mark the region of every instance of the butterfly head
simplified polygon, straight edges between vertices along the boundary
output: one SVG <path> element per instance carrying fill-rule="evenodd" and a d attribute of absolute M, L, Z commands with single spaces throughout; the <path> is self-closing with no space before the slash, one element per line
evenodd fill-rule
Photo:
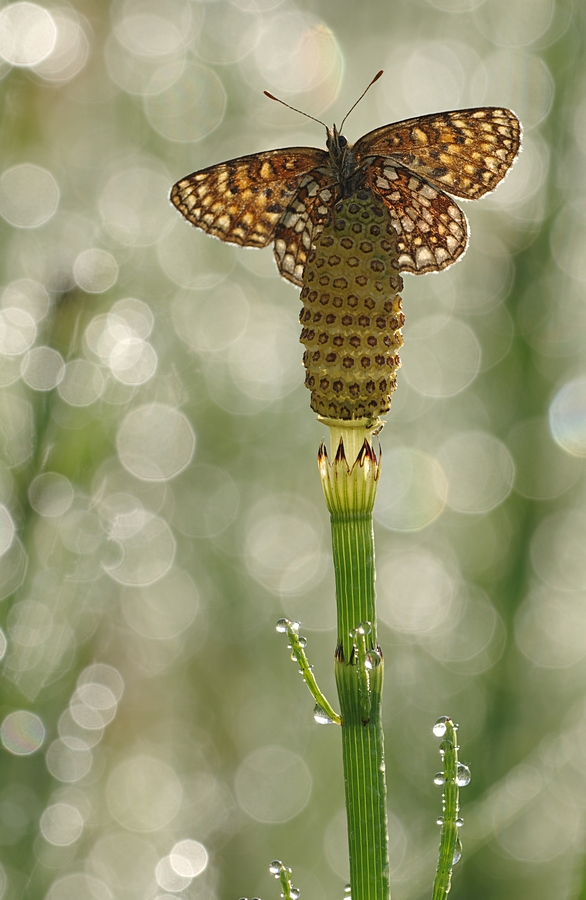
<path fill-rule="evenodd" d="M 335 124 L 330 128 L 326 128 L 327 134 L 326 147 L 335 166 L 339 169 L 343 167 L 343 162 L 347 151 L 350 146 L 348 140 L 338 130 Z"/>

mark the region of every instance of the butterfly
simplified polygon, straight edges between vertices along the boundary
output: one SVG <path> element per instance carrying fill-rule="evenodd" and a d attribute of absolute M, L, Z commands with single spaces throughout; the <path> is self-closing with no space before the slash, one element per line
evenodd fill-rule
<path fill-rule="evenodd" d="M 513 111 L 499 107 L 478 107 L 416 117 L 374 129 L 352 145 L 335 125 L 326 128 L 326 150 L 310 147 L 281 148 L 240 157 L 195 172 L 178 181 L 171 190 L 170 201 L 194 225 L 226 242 L 261 248 L 273 243 L 277 266 L 283 277 L 301 287 L 307 257 L 331 216 L 337 202 L 366 187 L 388 210 L 397 238 L 400 271 L 418 274 L 442 270 L 456 261 L 466 251 L 469 227 L 464 213 L 449 195 L 465 199 L 477 199 L 494 189 L 507 173 L 520 151 L 521 125 Z"/>

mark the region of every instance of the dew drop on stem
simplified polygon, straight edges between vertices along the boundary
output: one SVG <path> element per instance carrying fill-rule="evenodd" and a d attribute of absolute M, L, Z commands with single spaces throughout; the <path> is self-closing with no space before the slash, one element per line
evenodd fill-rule
<path fill-rule="evenodd" d="M 446 732 L 447 728 L 447 722 L 449 721 L 449 717 L 445 716 L 441 716 L 436 722 L 433 727 L 433 734 L 437 737 L 443 737 Z"/>
<path fill-rule="evenodd" d="M 456 775 L 456 783 L 458 787 L 462 787 L 466 786 L 470 783 L 471 779 L 471 774 L 469 768 L 465 765 L 461 763 L 458 763 Z"/>

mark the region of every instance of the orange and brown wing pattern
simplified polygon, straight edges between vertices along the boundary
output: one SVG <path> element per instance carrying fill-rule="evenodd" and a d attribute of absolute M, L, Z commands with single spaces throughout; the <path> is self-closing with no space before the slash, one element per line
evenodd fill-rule
<path fill-rule="evenodd" d="M 331 210 L 339 195 L 339 189 L 331 169 L 327 166 L 310 172 L 302 179 L 299 191 L 293 198 L 276 229 L 274 249 L 276 262 L 282 276 L 298 286 L 303 285 L 303 275 L 308 255 L 331 214 Z"/>
<path fill-rule="evenodd" d="M 221 163 L 191 174 L 177 182 L 171 190 L 170 199 L 177 209 L 194 225 L 224 241 L 252 247 L 264 247 L 273 240 L 276 228 L 293 198 L 298 192 L 304 175 L 319 166 L 328 163 L 328 152 L 315 148 L 297 147 L 262 152 Z"/>
<path fill-rule="evenodd" d="M 442 270 L 456 261 L 466 250 L 468 238 L 467 220 L 464 214 L 453 200 L 426 180 L 401 167 L 393 165 L 388 159 L 374 158 L 369 169 L 370 188 L 382 199 L 388 209 L 393 227 L 397 234 L 399 270 L 419 274 Z"/>
<path fill-rule="evenodd" d="M 439 113 L 406 120 L 379 128 L 365 135 L 356 142 L 354 149 L 358 164 L 373 156 L 382 156 L 453 195 L 467 199 L 476 199 L 493 190 L 506 174 L 518 154 L 520 146 L 521 128 L 518 118 L 509 109 L 494 107 L 483 107 Z"/>

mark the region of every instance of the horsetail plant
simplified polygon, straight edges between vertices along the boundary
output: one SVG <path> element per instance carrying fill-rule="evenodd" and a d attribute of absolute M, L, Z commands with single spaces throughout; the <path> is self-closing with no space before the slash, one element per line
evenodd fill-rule
<path fill-rule="evenodd" d="M 420 117 L 375 129 L 351 146 L 335 125 L 327 130 L 327 149 L 296 147 L 258 153 L 215 165 L 181 179 L 171 190 L 171 201 L 192 224 L 225 241 L 258 248 L 274 242 L 275 259 L 282 276 L 302 288 L 301 339 L 312 408 L 330 431 L 330 456 L 322 443 L 317 460 L 331 525 L 337 608 L 337 641 L 334 664 L 340 711 L 339 716 L 318 688 L 297 623 L 281 618 L 276 629 L 288 635 L 291 652 L 315 701 L 314 716 L 318 722 L 341 724 L 350 868 L 349 896 L 354 900 L 390 900 L 382 699 L 384 661 L 377 634 L 373 510 L 380 473 L 380 453 L 373 445 L 395 389 L 404 320 L 401 301 L 402 271 L 418 274 L 443 270 L 461 257 L 467 246 L 467 220 L 449 194 L 475 200 L 496 187 L 514 162 L 520 148 L 520 123 L 511 110 L 483 107 Z M 452 866 L 460 858 L 458 788 L 469 781 L 469 771 L 459 763 L 454 724 L 446 716 L 436 722 L 444 768 L 435 780 L 444 786 L 440 852 L 432 900 L 444 899 L 450 890 Z M 269 869 L 280 882 L 284 900 L 297 900 L 300 891 L 292 886 L 290 869 L 275 859 Z"/>

